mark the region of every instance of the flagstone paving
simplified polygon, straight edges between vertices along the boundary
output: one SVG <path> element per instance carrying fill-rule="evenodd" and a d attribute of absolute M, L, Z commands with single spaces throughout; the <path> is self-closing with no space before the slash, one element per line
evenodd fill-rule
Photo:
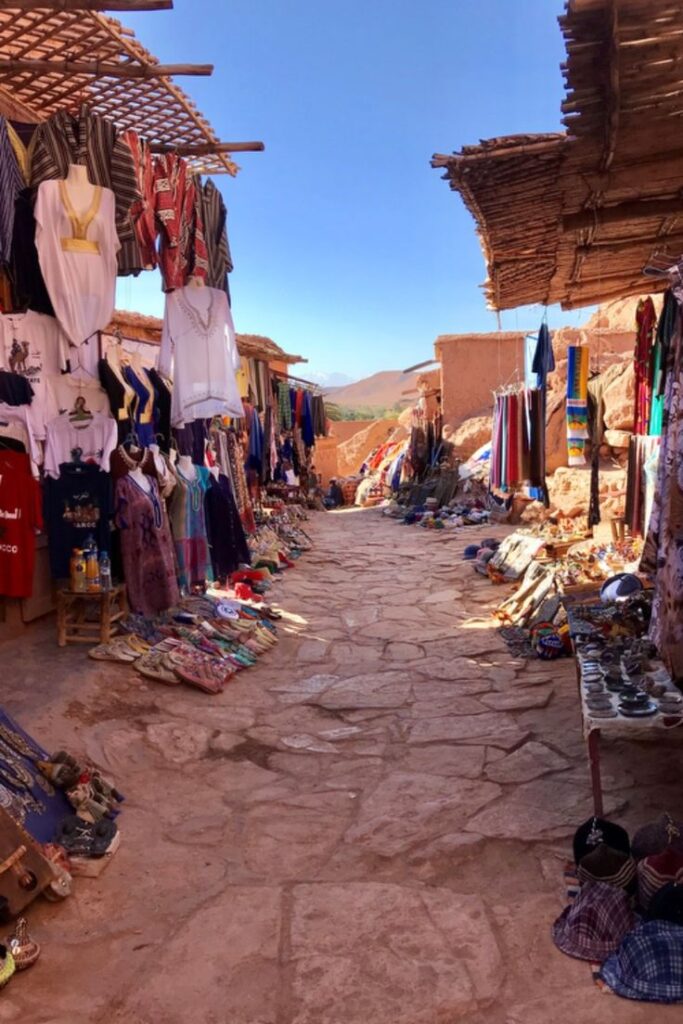
<path fill-rule="evenodd" d="M 396 524 L 375 511 L 316 514 L 308 525 L 316 545 L 277 586 L 272 598 L 285 612 L 277 648 L 218 697 L 143 683 L 132 670 L 87 662 L 81 650 L 57 650 L 51 622 L 2 647 L 1 702 L 48 747 L 84 749 L 113 773 L 126 796 L 120 851 L 99 880 L 78 879 L 74 897 L 59 906 L 38 901 L 30 910 L 31 927 L 45 950 L 37 967 L 13 980 L 0 999 L 0 1021 L 54 1024 L 338 1024 L 571 1024 L 590 1020 L 638 1024 L 653 1020 L 653 1009 L 603 994 L 592 984 L 588 967 L 555 951 L 549 929 L 563 902 L 562 872 L 574 828 L 591 812 L 590 792 L 572 662 L 527 662 L 509 656 L 489 615 L 508 588 L 495 588 L 461 560 L 464 545 L 493 532 L 490 528 L 438 534 Z M 606 805 L 632 827 L 679 803 L 681 756 L 675 746 L 666 751 L 615 744 L 604 750 Z M 679 1019 L 679 1008 L 656 1007 L 656 1020 Z"/>

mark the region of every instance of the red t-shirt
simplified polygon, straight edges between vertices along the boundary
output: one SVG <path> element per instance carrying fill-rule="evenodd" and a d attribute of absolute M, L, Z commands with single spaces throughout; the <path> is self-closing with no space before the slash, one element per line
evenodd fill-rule
<path fill-rule="evenodd" d="M 0 450 L 0 595 L 18 598 L 30 597 L 32 593 L 35 558 L 36 529 L 43 526 L 40 487 L 32 475 L 28 455 L 17 452 Z"/>

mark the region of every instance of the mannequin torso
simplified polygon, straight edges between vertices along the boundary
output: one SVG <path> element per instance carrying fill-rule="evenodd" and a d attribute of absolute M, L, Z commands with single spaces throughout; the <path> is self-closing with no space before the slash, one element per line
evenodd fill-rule
<path fill-rule="evenodd" d="M 89 211 L 92 203 L 95 186 L 91 184 L 88 177 L 87 168 L 83 165 L 72 164 L 69 167 L 66 179 L 68 197 L 76 213 L 82 217 Z"/>
<path fill-rule="evenodd" d="M 168 468 L 161 454 L 160 449 L 158 444 L 154 443 L 149 445 L 149 449 L 152 453 L 157 474 L 160 479 L 164 479 L 168 471 Z"/>
<path fill-rule="evenodd" d="M 178 459 L 178 468 L 187 481 L 194 481 L 196 478 L 196 469 L 193 463 L 191 456 L 181 455 Z"/>
<path fill-rule="evenodd" d="M 149 494 L 152 489 L 151 479 L 139 468 L 136 468 L 131 470 L 129 474 L 131 478 L 145 493 Z"/>

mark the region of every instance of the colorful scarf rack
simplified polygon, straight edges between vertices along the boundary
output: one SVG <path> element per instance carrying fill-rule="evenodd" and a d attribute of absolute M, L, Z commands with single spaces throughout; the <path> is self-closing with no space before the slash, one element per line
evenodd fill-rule
<path fill-rule="evenodd" d="M 568 465 L 585 465 L 585 443 L 588 436 L 588 392 L 589 350 L 588 346 L 569 346 L 568 353 L 567 399 L 566 405 L 567 417 Z"/>
<path fill-rule="evenodd" d="M 490 488 L 506 492 L 521 486 L 541 488 L 545 483 L 544 447 L 545 441 L 544 423 L 543 392 L 537 389 L 522 389 L 515 392 L 506 392 L 496 395 L 494 408 L 490 473 Z"/>

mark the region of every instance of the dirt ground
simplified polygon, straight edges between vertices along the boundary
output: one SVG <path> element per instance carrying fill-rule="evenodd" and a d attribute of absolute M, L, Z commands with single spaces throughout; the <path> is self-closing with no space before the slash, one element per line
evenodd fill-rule
<path fill-rule="evenodd" d="M 586 965 L 556 952 L 548 930 L 563 905 L 562 871 L 574 829 L 592 810 L 572 663 L 517 662 L 508 655 L 488 616 L 503 594 L 461 560 L 462 547 L 491 529 L 437 534 L 385 520 L 378 511 L 317 514 L 309 524 L 316 546 L 278 586 L 273 599 L 286 611 L 278 647 L 217 697 L 144 683 L 129 668 L 90 663 L 81 650 L 56 648 L 53 622 L 39 626 L 1 649 L 0 700 L 46 747 L 85 750 L 113 772 L 128 801 L 120 820 L 122 848 L 100 880 L 79 879 L 74 897 L 60 905 L 38 901 L 29 911 L 30 926 L 45 950 L 37 966 L 14 979 L 0 997 L 0 1023 L 45 1024 L 467 1024 L 632 1024 L 680 1020 L 680 1008 L 633 1004 L 597 990 Z M 604 758 L 608 810 L 632 829 L 664 809 L 681 812 L 682 755 L 675 743 L 670 747 L 608 746 Z"/>

